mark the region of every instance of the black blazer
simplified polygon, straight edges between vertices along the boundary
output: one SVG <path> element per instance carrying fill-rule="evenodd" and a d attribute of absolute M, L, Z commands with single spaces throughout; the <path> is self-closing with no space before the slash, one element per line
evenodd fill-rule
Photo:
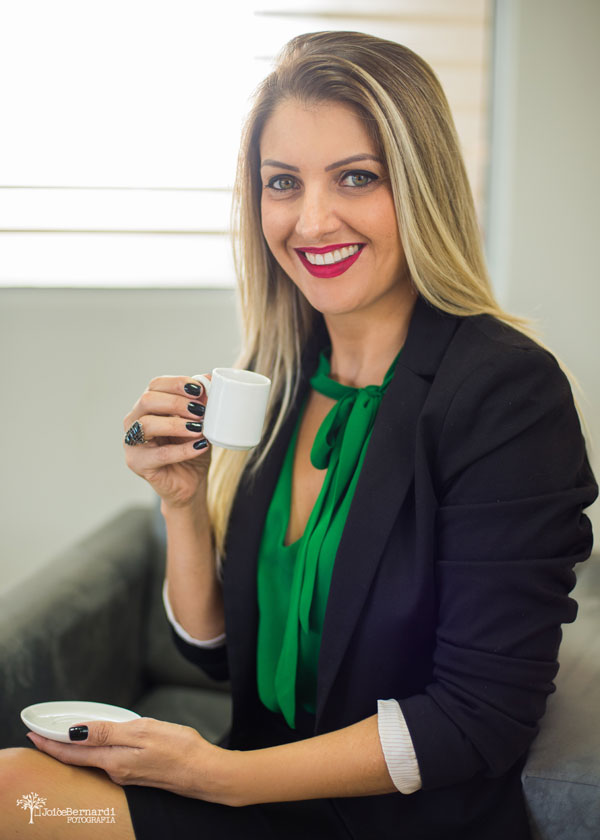
<path fill-rule="evenodd" d="M 454 838 L 482 840 L 528 837 L 519 773 L 554 684 L 562 623 L 574 621 L 577 604 L 567 596 L 575 581 L 573 565 L 590 555 L 591 527 L 582 510 L 597 494 L 569 386 L 553 357 L 521 334 L 487 316 L 459 318 L 444 314 L 418 299 L 395 374 L 381 404 L 334 567 L 320 651 L 315 735 L 337 729 L 377 713 L 377 698 L 399 700 L 416 750 L 424 788 L 416 793 L 332 800 L 354 838 Z M 276 743 L 256 689 L 256 637 L 257 631 L 256 560 L 264 519 L 318 349 L 316 339 L 306 362 L 303 383 L 296 405 L 257 478 L 243 480 L 230 520 L 224 576 L 227 648 L 208 651 L 190 647 L 176 637 L 182 652 L 214 676 L 231 679 L 234 712 L 229 745 L 242 750 Z"/>

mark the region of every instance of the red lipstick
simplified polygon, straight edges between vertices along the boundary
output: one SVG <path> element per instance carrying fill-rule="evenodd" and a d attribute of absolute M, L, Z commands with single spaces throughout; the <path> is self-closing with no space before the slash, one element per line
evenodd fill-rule
<path fill-rule="evenodd" d="M 338 276 L 350 268 L 358 258 L 362 252 L 364 245 L 363 243 L 349 243 L 345 244 L 336 244 L 319 248 L 315 247 L 299 248 L 294 249 L 298 255 L 303 265 L 313 276 L 326 279 Z M 333 264 L 321 265 L 314 265 L 306 258 L 305 253 L 318 254 L 322 254 L 327 253 L 347 247 L 351 247 L 354 245 L 360 245 L 359 249 L 352 255 Z"/>

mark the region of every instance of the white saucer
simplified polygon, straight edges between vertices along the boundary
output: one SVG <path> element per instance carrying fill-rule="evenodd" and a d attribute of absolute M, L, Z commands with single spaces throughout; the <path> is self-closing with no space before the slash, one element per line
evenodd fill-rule
<path fill-rule="evenodd" d="M 69 736 L 69 727 L 90 721 L 101 720 L 116 722 L 124 722 L 138 719 L 140 715 L 127 709 L 107 704 L 84 701 L 55 701 L 35 704 L 27 707 L 21 711 L 21 718 L 31 731 L 51 739 L 67 743 L 71 743 Z"/>

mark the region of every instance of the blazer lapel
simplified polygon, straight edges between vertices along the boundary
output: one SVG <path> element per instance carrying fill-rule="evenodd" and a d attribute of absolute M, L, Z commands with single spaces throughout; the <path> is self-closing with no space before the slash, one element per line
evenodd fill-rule
<path fill-rule="evenodd" d="M 279 473 L 281 464 L 293 430 L 297 412 L 288 417 L 263 466 L 255 478 L 243 480 L 238 491 L 228 530 L 227 550 L 224 569 L 225 614 L 228 642 L 228 654 L 230 662 L 230 673 L 242 676 L 241 682 L 235 680 L 238 685 L 256 684 L 256 643 L 258 627 L 258 608 L 256 592 L 257 566 L 258 555 L 264 522 Z"/>
<path fill-rule="evenodd" d="M 314 367 L 319 348 L 315 346 L 308 349 L 305 357 L 304 374 L 301 378 L 298 396 L 262 466 L 255 477 L 244 477 L 240 485 L 229 522 L 224 573 L 225 613 L 228 642 L 228 654 L 230 662 L 230 673 L 238 675 L 242 679 L 236 679 L 236 686 L 256 685 L 256 650 L 258 626 L 258 606 L 256 590 L 258 555 L 264 523 L 286 451 L 293 432 L 308 384 L 308 378 Z"/>
<path fill-rule="evenodd" d="M 317 728 L 342 661 L 384 550 L 386 542 L 413 479 L 416 432 L 419 419 L 433 377 L 449 341 L 458 324 L 457 319 L 434 310 L 419 298 L 414 310 L 408 336 L 393 377 L 381 405 L 336 557 L 324 624 L 319 664 L 317 718 Z"/>

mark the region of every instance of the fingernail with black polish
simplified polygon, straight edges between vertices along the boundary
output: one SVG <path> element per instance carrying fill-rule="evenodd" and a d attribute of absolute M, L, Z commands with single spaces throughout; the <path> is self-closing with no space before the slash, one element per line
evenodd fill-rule
<path fill-rule="evenodd" d="M 184 386 L 184 390 L 187 394 L 198 397 L 202 394 L 202 389 L 201 385 L 193 383 L 186 383 Z"/>
<path fill-rule="evenodd" d="M 193 448 L 197 450 L 201 450 L 205 449 L 208 445 L 208 441 L 206 439 L 202 439 L 197 441 L 193 444 Z"/>
<path fill-rule="evenodd" d="M 191 403 L 187 405 L 187 410 L 191 413 L 201 417 L 203 417 L 205 413 L 205 408 L 203 405 L 195 403 Z"/>
<path fill-rule="evenodd" d="M 74 726 L 69 728 L 69 736 L 72 741 L 82 741 L 88 738 L 89 731 L 87 726 Z"/>
<path fill-rule="evenodd" d="M 203 427 L 203 423 L 199 422 L 190 421 L 186 423 L 186 429 L 192 432 L 196 432 L 198 433 L 202 432 Z"/>

